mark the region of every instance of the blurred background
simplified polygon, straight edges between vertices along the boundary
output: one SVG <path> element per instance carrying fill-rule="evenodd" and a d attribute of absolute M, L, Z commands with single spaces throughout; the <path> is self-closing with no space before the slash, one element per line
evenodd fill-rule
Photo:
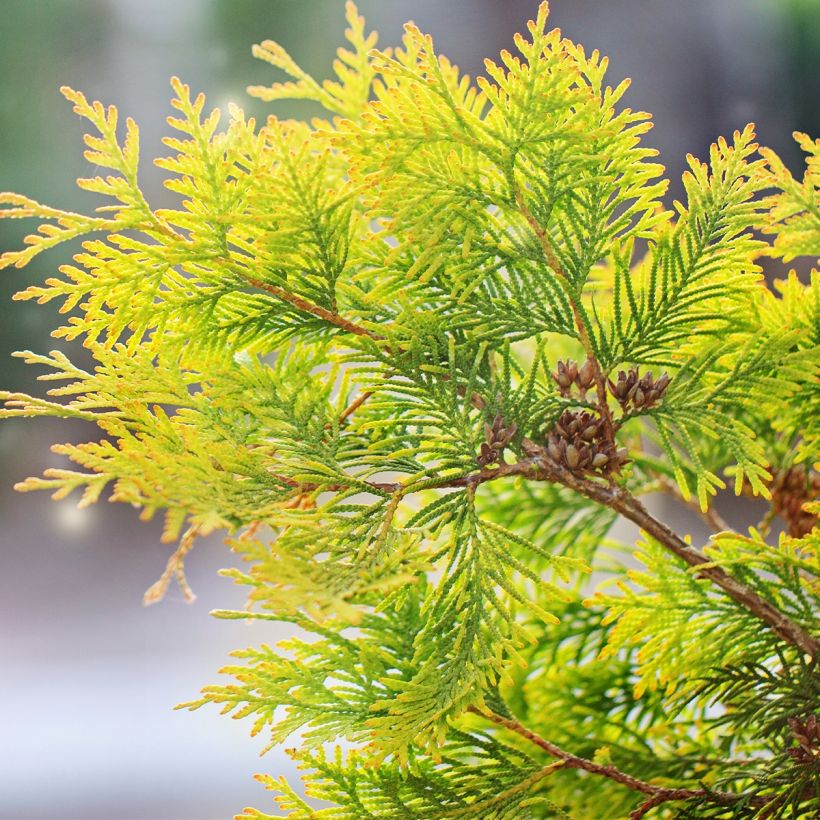
<path fill-rule="evenodd" d="M 104 505 L 79 512 L 73 499 L 51 503 L 44 494 L 14 495 L 12 483 L 61 462 L 48 449 L 52 442 L 88 440 L 93 428 L 67 422 L 13 419 L 0 426 L 0 819 L 208 820 L 228 817 L 245 805 L 270 806 L 267 797 L 249 775 L 256 770 L 296 776 L 287 757 L 277 750 L 258 760 L 263 739 L 249 740 L 246 727 L 209 712 L 172 712 L 172 705 L 195 696 L 201 685 L 214 681 L 231 648 L 276 640 L 283 633 L 268 625 L 213 620 L 210 608 L 242 606 L 241 592 L 215 573 L 232 558 L 217 537 L 200 543 L 188 561 L 188 576 L 199 600 L 187 606 L 175 588 L 159 606 L 143 609 L 141 594 L 161 573 L 171 548 L 159 544 L 159 523 L 139 523 L 131 508 Z M 343 0 L 4 0 L 0 6 L 0 187 L 70 210 L 93 208 L 95 203 L 73 186 L 75 177 L 89 173 L 81 156 L 83 126 L 57 91 L 66 83 L 135 117 L 142 129 L 143 181 L 153 205 L 174 204 L 150 158 L 161 155 L 170 76 L 175 73 L 222 108 L 229 100 L 262 117 L 269 108 L 245 96 L 245 85 L 270 83 L 272 68 L 251 58 L 250 45 L 266 38 L 279 40 L 304 67 L 320 78 L 326 77 L 343 29 Z M 551 22 L 570 37 L 610 56 L 610 80 L 634 79 L 626 104 L 655 114 L 655 129 L 648 135 L 674 179 L 669 199 L 677 195 L 686 152 L 704 157 L 713 138 L 755 121 L 761 141 L 777 149 L 795 173 L 802 164 L 790 137 L 794 129 L 820 133 L 820 3 L 803 0 L 552 0 Z M 483 56 L 497 54 L 535 12 L 536 2 L 515 0 L 360 0 L 359 6 L 386 46 L 396 42 L 408 17 L 433 34 L 438 48 L 472 76 L 481 71 Z M 51 274 L 75 249 L 63 247 L 42 256 L 27 271 L 6 271 L 0 279 L 0 386 L 12 390 L 38 390 L 34 370 L 9 357 L 13 350 L 45 351 L 59 345 L 47 337 L 56 320 L 53 308 L 11 302 L 12 293 Z M 0 250 L 16 248 L 32 224 L 0 221 Z M 277 114 L 298 116 L 314 112 L 295 104 L 276 108 Z"/>

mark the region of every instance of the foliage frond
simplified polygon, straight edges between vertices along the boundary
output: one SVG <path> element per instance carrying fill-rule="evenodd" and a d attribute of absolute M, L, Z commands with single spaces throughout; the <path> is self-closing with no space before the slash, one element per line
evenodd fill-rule
<path fill-rule="evenodd" d="M 778 189 L 766 201 L 768 208 L 764 222 L 764 231 L 776 235 L 771 254 L 788 262 L 799 256 L 818 256 L 820 245 L 820 139 L 812 139 L 805 133 L 795 132 L 793 136 L 807 156 L 805 173 L 802 181 L 794 178 L 779 156 L 769 148 L 762 148 L 761 153 L 767 163 L 759 171 L 760 178 L 765 187 Z"/>
<path fill-rule="evenodd" d="M 636 557 L 647 569 L 627 571 L 630 584 L 618 580 L 616 593 L 600 588 L 588 602 L 609 608 L 603 624 L 614 623 L 601 656 L 605 658 L 638 644 L 636 695 L 658 688 L 680 696 L 691 694 L 698 678 L 707 676 L 716 667 L 730 667 L 750 657 L 767 659 L 774 654 L 774 642 L 769 634 L 761 632 L 754 617 L 714 591 L 708 580 L 697 577 L 680 562 L 670 557 L 657 542 L 647 538 L 640 545 Z M 688 670 L 685 678 L 678 673 L 681 668 Z"/>
<path fill-rule="evenodd" d="M 650 239 L 650 253 L 633 269 L 629 269 L 630 247 L 614 268 L 612 365 L 622 361 L 665 366 L 674 365 L 673 352 L 696 331 L 699 335 L 724 333 L 735 329 L 739 311 L 759 280 L 760 267 L 753 261 L 766 246 L 752 235 L 763 206 L 753 197 L 763 186 L 757 175 L 763 162 L 751 158 L 757 148 L 751 125 L 742 132 L 735 132 L 731 145 L 722 138 L 711 147 L 709 164 L 688 156 L 689 168 L 683 179 L 688 202 L 676 203 L 677 221 L 665 220 Z"/>
<path fill-rule="evenodd" d="M 349 0 L 345 5 L 346 18 L 349 26 L 344 35 L 354 49 L 339 48 L 333 67 L 338 80 L 320 83 L 300 68 L 280 44 L 267 40 L 253 47 L 253 55 L 288 74 L 295 82 L 276 83 L 269 87 L 254 86 L 248 87 L 248 93 L 266 101 L 289 99 L 308 99 L 319 103 L 327 110 L 347 118 L 357 119 L 368 100 L 375 73 L 369 54 L 378 41 L 376 32 L 366 33 L 364 18 L 360 16 L 354 3 Z"/>

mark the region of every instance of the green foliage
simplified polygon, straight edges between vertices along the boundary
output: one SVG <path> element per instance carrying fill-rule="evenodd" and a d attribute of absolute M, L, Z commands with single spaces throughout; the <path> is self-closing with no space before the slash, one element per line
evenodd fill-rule
<path fill-rule="evenodd" d="M 285 816 L 302 820 L 325 818 L 352 820 L 381 817 L 427 818 L 432 817 L 491 817 L 507 820 L 548 816 L 566 817 L 565 813 L 545 795 L 533 793 L 560 764 L 552 763 L 541 767 L 526 754 L 505 745 L 483 733 L 451 732 L 451 739 L 441 747 L 439 761 L 422 760 L 409 774 L 382 767 L 362 767 L 358 755 L 349 752 L 346 759 L 338 749 L 332 758 L 321 753 L 307 755 L 305 761 L 313 773 L 306 776 L 307 795 L 311 797 L 343 804 L 343 808 L 315 809 L 284 781 L 265 776 L 260 778 L 267 788 L 275 793 L 280 809 L 287 812 Z M 256 818 L 279 817 L 247 809 L 241 817 Z"/>
<path fill-rule="evenodd" d="M 808 155 L 807 166 L 802 182 L 795 180 L 782 161 L 771 149 L 762 149 L 761 153 L 767 162 L 760 172 L 762 182 L 768 187 L 775 188 L 777 192 L 768 199 L 765 230 L 776 236 L 771 254 L 788 262 L 799 256 L 817 256 L 817 248 L 820 241 L 820 207 L 817 200 L 820 195 L 820 139 L 812 139 L 804 133 L 794 132 L 794 138 Z"/>
<path fill-rule="evenodd" d="M 82 250 L 59 273 L 15 297 L 61 303 L 60 349 L 20 355 L 54 383 L 46 398 L 3 392 L 2 416 L 57 416 L 95 422 L 103 438 L 53 448 L 80 469 L 53 469 L 18 486 L 80 496 L 82 506 L 104 496 L 166 517 L 164 540 L 181 542 L 145 602 L 159 600 L 174 576 L 187 591 L 182 565 L 197 536 L 221 528 L 242 566 L 224 572 L 248 590 L 248 610 L 215 612 L 216 616 L 296 624 L 299 637 L 237 652 L 226 684 L 206 687 L 190 709 L 213 703 L 280 745 L 295 734 L 308 796 L 280 779 L 260 777 L 290 818 L 623 817 L 628 816 L 813 817 L 820 756 L 817 726 L 817 512 L 819 444 L 820 279 L 790 273 L 769 289 L 757 260 L 820 254 L 816 142 L 796 136 L 810 156 L 805 179 L 798 183 L 769 149 L 758 149 L 751 126 L 712 146 L 707 163 L 690 157 L 683 202 L 663 210 L 664 171 L 641 141 L 650 117 L 620 105 L 629 84 L 605 85 L 606 59 L 547 29 L 547 5 L 476 83 L 460 73 L 412 23 L 398 48 L 379 51 L 352 3 L 347 3 L 349 49 L 340 49 L 333 81 L 316 82 L 278 45 L 267 40 L 254 52 L 292 79 L 250 92 L 266 100 L 304 98 L 327 108 L 329 119 L 256 123 L 231 105 L 226 122 L 176 78 L 167 155 L 156 160 L 179 207 L 154 210 L 139 188 L 139 132 L 134 122 L 68 88 L 63 92 L 92 128 L 85 157 L 101 174 L 78 184 L 109 202 L 93 216 L 53 209 L 18 194 L 0 194 L 0 216 L 41 220 L 23 249 L 2 254 L 0 265 L 22 267 L 47 248 L 83 236 Z M 712 536 L 702 549 L 665 528 L 637 498 L 661 490 L 703 512 Z M 770 503 L 762 523 L 745 534 L 726 528 L 712 504 L 724 482 Z M 609 533 L 618 513 L 645 529 L 635 557 Z M 81 342 L 96 364 L 88 371 L 71 363 L 69 343 Z M 776 515 L 791 535 L 769 536 Z"/>
<path fill-rule="evenodd" d="M 645 591 L 639 592 L 623 581 L 618 581 L 618 593 L 597 592 L 592 602 L 607 609 L 604 625 L 615 622 L 601 656 L 606 658 L 627 647 L 638 645 L 636 694 L 662 686 L 670 697 L 682 688 L 684 694 L 715 669 L 772 658 L 777 643 L 770 633 L 760 630 L 757 620 L 748 612 L 740 610 L 715 592 L 707 579 L 698 577 L 679 562 L 671 560 L 660 545 L 651 540 L 641 545 L 637 558 L 647 568 L 643 571 L 629 569 L 626 574 L 630 582 Z M 816 535 L 798 541 L 783 536 L 777 548 L 768 546 L 757 534 L 751 538 L 726 532 L 716 535 L 706 552 L 716 565 L 732 569 L 734 576 L 747 582 L 751 588 L 757 587 L 794 619 L 811 626 L 819 600 Z M 688 670 L 684 678 L 680 673 L 681 669 Z"/>
<path fill-rule="evenodd" d="M 751 198 L 762 186 L 756 178 L 763 161 L 749 161 L 757 147 L 751 125 L 741 133 L 736 133 L 731 146 L 723 138 L 711 147 L 709 164 L 688 156 L 690 171 L 683 175 L 687 204 L 676 203 L 677 219 L 658 228 L 652 236 L 649 252 L 634 270 L 629 265 L 633 249 L 629 246 L 614 255 L 614 278 L 612 300 L 611 360 L 615 363 L 623 360 L 667 366 L 673 363 L 672 353 L 696 333 L 701 340 L 707 333 L 718 335 L 731 331 L 738 321 L 734 311 L 744 304 L 746 295 L 755 288 L 760 268 L 752 262 L 765 245 L 749 233 L 759 220 L 760 204 Z"/>

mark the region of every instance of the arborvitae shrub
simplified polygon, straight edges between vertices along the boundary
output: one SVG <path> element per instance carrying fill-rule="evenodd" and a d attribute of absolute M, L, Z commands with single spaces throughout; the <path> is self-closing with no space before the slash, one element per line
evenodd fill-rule
<path fill-rule="evenodd" d="M 86 157 L 111 173 L 78 182 L 113 203 L 90 216 L 53 209 L 16 194 L 2 194 L 2 216 L 42 220 L 24 249 L 3 254 L 2 265 L 20 267 L 58 242 L 86 236 L 74 263 L 16 298 L 60 302 L 68 320 L 53 335 L 82 343 L 97 365 L 83 371 L 61 352 L 17 354 L 46 370 L 50 399 L 4 392 L 6 416 L 50 415 L 94 421 L 104 437 L 54 448 L 78 465 L 24 481 L 20 489 L 80 490 L 82 506 L 109 497 L 166 516 L 165 540 L 181 542 L 146 601 L 158 600 L 175 574 L 186 591 L 182 562 L 198 535 L 221 529 L 246 568 L 226 573 L 248 588 L 249 611 L 217 611 L 218 618 L 282 620 L 300 626 L 307 637 L 237 652 L 230 684 L 207 687 L 190 708 L 213 702 L 281 744 L 294 734 L 309 793 L 336 806 L 315 810 L 284 780 L 261 776 L 286 817 L 298 818 L 817 817 L 820 764 L 817 652 L 820 284 L 789 274 L 767 287 L 758 260 L 820 254 L 820 143 L 795 135 L 810 160 L 802 183 L 746 129 L 714 144 L 706 161 L 689 157 L 684 201 L 665 209 L 663 169 L 641 141 L 650 117 L 620 105 L 628 84 L 605 85 L 606 60 L 546 29 L 547 8 L 475 83 L 458 72 L 412 24 L 400 48 L 380 51 L 349 3 L 349 49 L 339 51 L 335 80 L 318 84 L 273 42 L 255 51 L 293 80 L 250 91 L 267 100 L 307 98 L 328 108 L 330 120 L 253 122 L 232 105 L 226 123 L 175 78 L 169 156 L 156 160 L 182 202 L 178 209 L 152 209 L 138 186 L 138 127 L 70 88 L 63 92 L 90 124 Z M 659 491 L 699 509 L 713 534 L 702 544 L 669 530 L 639 499 Z M 728 479 L 736 492 L 767 499 L 771 509 L 756 526 L 732 530 L 711 502 Z M 615 543 L 606 535 L 619 514 L 642 528 L 637 546 Z"/>

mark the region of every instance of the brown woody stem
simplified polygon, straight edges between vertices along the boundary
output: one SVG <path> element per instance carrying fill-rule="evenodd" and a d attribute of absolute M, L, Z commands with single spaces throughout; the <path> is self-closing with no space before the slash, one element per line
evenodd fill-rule
<path fill-rule="evenodd" d="M 575 476 L 567 470 L 559 468 L 561 473 L 557 480 L 587 497 L 616 511 L 637 525 L 669 550 L 691 566 L 699 568 L 699 575 L 708 578 L 727 593 L 735 601 L 747 609 L 764 622 L 780 637 L 814 658 L 820 654 L 820 642 L 754 591 L 719 567 L 714 565 L 699 551 L 687 543 L 666 525 L 651 515 L 640 501 L 623 488 L 615 486 L 607 486 Z"/>
<path fill-rule="evenodd" d="M 653 517 L 639 500 L 620 487 L 612 491 L 602 488 L 609 495 L 607 505 L 635 523 L 664 546 L 691 566 L 699 568 L 698 574 L 709 579 L 723 590 L 734 600 L 746 608 L 764 622 L 784 640 L 794 645 L 813 658 L 820 654 L 820 642 L 781 612 L 769 602 L 721 568 L 714 565 L 696 549 L 688 544 L 666 525 Z M 601 494 L 596 490 L 583 493 L 588 497 L 596 499 Z"/>
<path fill-rule="evenodd" d="M 383 340 L 380 335 L 351 321 L 332 311 L 315 304 L 278 286 L 254 278 L 246 277 L 246 281 L 255 288 L 262 290 L 292 305 L 302 311 L 315 316 L 348 332 L 361 336 L 365 336 L 378 341 Z"/>
<path fill-rule="evenodd" d="M 603 765 L 568 752 L 529 729 L 517 720 L 504 717 L 496 713 L 472 706 L 469 711 L 511 731 L 528 740 L 553 757 L 560 759 L 566 767 L 580 770 L 609 779 L 637 792 L 647 795 L 651 798 L 641 805 L 631 816 L 639 819 L 650 809 L 664 802 L 693 799 L 705 799 L 722 804 L 729 804 L 738 801 L 741 796 L 725 792 L 716 792 L 703 789 L 673 788 L 652 784 L 621 771 L 612 764 Z"/>
<path fill-rule="evenodd" d="M 747 609 L 765 623 L 780 637 L 815 659 L 820 653 L 820 642 L 754 591 L 719 567 L 714 565 L 699 551 L 687 543 L 666 525 L 651 515 L 640 501 L 623 488 L 596 482 L 577 475 L 555 462 L 545 452 L 541 455 L 520 461 L 514 465 L 504 464 L 497 468 L 486 468 L 474 474 L 443 483 L 439 486 L 473 486 L 505 476 L 518 475 L 534 480 L 543 480 L 559 483 L 602 505 L 609 507 L 637 525 L 669 550 L 691 566 L 698 568 L 699 575 L 708 578 L 727 593 L 732 599 Z"/>
<path fill-rule="evenodd" d="M 734 531 L 734 528 L 730 526 L 714 508 L 710 507 L 705 510 L 702 509 L 697 501 L 691 498 L 687 500 L 679 490 L 675 484 L 670 481 L 664 476 L 658 476 L 658 481 L 664 493 L 668 494 L 700 516 L 707 525 L 711 527 L 713 532 L 717 532 Z"/>

